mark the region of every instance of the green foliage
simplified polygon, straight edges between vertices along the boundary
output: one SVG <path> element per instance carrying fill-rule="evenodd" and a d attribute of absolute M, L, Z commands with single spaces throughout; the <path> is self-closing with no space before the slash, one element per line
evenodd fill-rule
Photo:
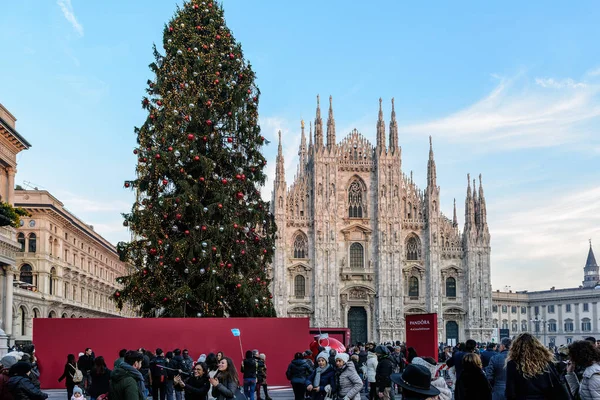
<path fill-rule="evenodd" d="M 19 207 L 15 207 L 8 203 L 2 202 L 0 205 L 0 226 L 11 226 L 17 229 L 20 225 L 20 218 L 26 216 L 30 216 L 29 212 L 24 209 Z"/>
<path fill-rule="evenodd" d="M 118 245 L 120 256 L 132 265 L 132 273 L 117 279 L 125 286 L 113 295 L 119 307 L 126 302 L 141 310 L 143 316 L 274 316 L 266 271 L 274 252 L 275 225 L 267 203 L 261 200 L 259 188 L 265 181 L 265 159 L 260 150 L 265 141 L 258 125 L 258 107 L 259 91 L 254 82 L 255 74 L 243 57 L 241 46 L 234 39 L 224 21 L 222 8 L 217 3 L 193 1 L 183 5 L 164 29 L 163 39 L 164 55 L 154 48 L 155 61 L 149 66 L 157 77 L 148 82 L 147 95 L 141 102 L 148 114 L 145 123 L 135 130 L 139 145 L 134 151 L 138 158 L 137 179 L 125 182 L 125 187 L 138 190 L 138 200 L 124 217 L 136 240 Z"/>

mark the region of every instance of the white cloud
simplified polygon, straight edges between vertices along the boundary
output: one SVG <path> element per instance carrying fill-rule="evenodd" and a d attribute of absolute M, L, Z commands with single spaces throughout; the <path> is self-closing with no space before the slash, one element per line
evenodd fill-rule
<path fill-rule="evenodd" d="M 80 213 L 84 214 L 102 212 L 111 212 L 118 213 L 130 211 L 132 204 L 124 201 L 117 201 L 113 200 L 109 201 L 103 201 L 89 198 L 67 191 L 57 191 L 56 196 L 65 206 L 69 210 L 76 214 Z"/>
<path fill-rule="evenodd" d="M 597 68 L 589 71 L 588 71 L 587 75 L 592 76 L 600 76 L 600 67 Z"/>
<path fill-rule="evenodd" d="M 509 284 L 514 289 L 548 289 L 553 286 L 560 287 L 578 287 L 583 279 L 583 268 L 587 254 L 588 238 L 600 238 L 600 187 L 595 185 L 586 187 L 573 187 L 565 186 L 532 193 L 512 194 L 510 199 L 501 199 L 496 202 L 488 202 L 488 215 L 493 247 L 492 256 L 492 269 L 494 287 L 499 288 Z"/>
<path fill-rule="evenodd" d="M 569 88 L 573 89 L 574 88 L 583 88 L 587 86 L 585 83 L 579 82 L 575 82 L 573 79 L 569 78 L 562 80 L 556 80 L 552 78 L 536 78 L 535 83 L 540 86 L 546 88 L 553 88 L 558 89 Z"/>
<path fill-rule="evenodd" d="M 83 36 L 84 32 L 83 26 L 79 23 L 74 13 L 72 5 L 70 0 L 57 0 L 57 3 L 61 9 L 64 16 L 78 34 L 79 36 Z"/>
<path fill-rule="evenodd" d="M 423 136 L 432 135 L 449 141 L 470 144 L 475 151 L 495 151 L 522 148 L 551 147 L 579 142 L 585 137 L 593 137 L 588 126 L 599 121 L 600 113 L 600 85 L 592 83 L 586 84 L 576 82 L 572 79 L 556 80 L 551 78 L 535 80 L 536 85 L 531 86 L 525 77 L 520 76 L 513 79 L 503 79 L 487 96 L 468 107 L 447 116 L 431 121 L 400 127 L 402 133 Z"/>

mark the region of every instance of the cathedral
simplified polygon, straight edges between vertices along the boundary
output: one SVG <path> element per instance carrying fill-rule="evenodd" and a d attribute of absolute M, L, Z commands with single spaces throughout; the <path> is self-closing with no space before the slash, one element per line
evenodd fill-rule
<path fill-rule="evenodd" d="M 272 209 L 278 229 L 275 256 L 270 272 L 274 305 L 279 317 L 309 317 L 312 327 L 333 328 L 346 327 L 351 330 L 351 342 L 405 340 L 405 315 L 437 312 L 439 341 L 473 339 L 486 342 L 492 337 L 490 247 L 485 199 L 480 176 L 478 190 L 475 180 L 467 179 L 464 228 L 460 232 L 457 220 L 455 201 L 452 220 L 440 212 L 440 189 L 436 181 L 436 168 L 431 140 L 427 168 L 427 184 L 424 190 L 402 171 L 402 159 L 393 99 L 388 139 L 380 100 L 375 147 L 356 128 L 338 143 L 331 97 L 325 131 L 317 96 L 316 118 L 309 128 L 308 145 L 303 121 L 297 174 L 291 184 L 286 184 L 280 133 L 272 202 Z"/>

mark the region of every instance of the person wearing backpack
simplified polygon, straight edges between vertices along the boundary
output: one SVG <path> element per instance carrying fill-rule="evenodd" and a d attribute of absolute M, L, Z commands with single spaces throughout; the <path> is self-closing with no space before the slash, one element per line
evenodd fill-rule
<path fill-rule="evenodd" d="M 67 359 L 67 363 L 65 364 L 64 371 L 60 378 L 58 378 L 58 382 L 60 382 L 64 379 L 66 380 L 67 398 L 70 400 L 73 394 L 73 391 L 75 384 L 79 383 L 83 380 L 83 376 L 82 372 L 78 368 L 76 363 L 74 354 L 68 354 Z"/>
<path fill-rule="evenodd" d="M 166 371 L 162 367 L 166 367 L 166 360 L 163 354 L 163 350 L 157 347 L 156 352 L 156 356 L 151 360 L 150 365 L 150 382 L 152 389 L 152 396 L 153 400 L 166 400 Z"/>

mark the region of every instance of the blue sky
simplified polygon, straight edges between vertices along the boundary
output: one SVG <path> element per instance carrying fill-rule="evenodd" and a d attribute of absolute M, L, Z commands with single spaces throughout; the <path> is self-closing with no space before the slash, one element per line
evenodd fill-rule
<path fill-rule="evenodd" d="M 542 289 L 580 285 L 590 237 L 600 246 L 600 53 L 597 40 L 600 35 L 600 5 L 593 1 L 567 2 L 422 2 L 274 1 L 224 0 L 226 20 L 256 70 L 261 91 L 260 116 L 264 134 L 274 141 L 265 149 L 273 174 L 277 129 L 283 130 L 288 183 L 295 172 L 300 119 L 314 119 L 315 95 L 332 96 L 339 140 L 354 127 L 374 140 L 379 96 L 384 99 L 384 113 L 389 120 L 390 100 L 394 96 L 400 128 L 404 172 L 414 171 L 415 181 L 425 185 L 429 134 L 433 137 L 443 211 L 450 215 L 454 197 L 463 214 L 467 173 L 483 174 L 492 240 L 493 288 Z M 0 65 L 0 102 L 18 118 L 17 129 L 34 147 L 20 154 L 16 183 L 30 182 L 55 194 L 69 209 L 114 243 L 129 239 L 119 213 L 129 211 L 134 195 L 123 188 L 123 181 L 133 177 L 135 136 L 132 129 L 146 118 L 140 106 L 152 58 L 152 43 L 161 43 L 162 27 L 174 13 L 176 1 L 61 0 L 55 1 L 22 0 L 3 5 L 1 14 L 3 61 Z"/>

